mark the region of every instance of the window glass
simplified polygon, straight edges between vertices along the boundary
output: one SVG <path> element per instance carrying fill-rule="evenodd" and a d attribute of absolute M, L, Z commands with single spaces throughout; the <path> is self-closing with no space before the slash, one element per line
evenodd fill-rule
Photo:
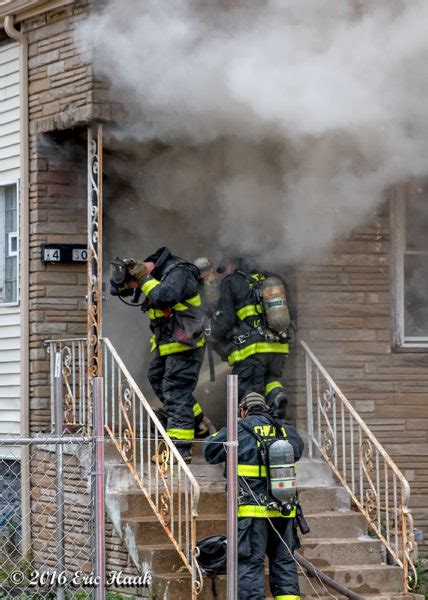
<path fill-rule="evenodd" d="M 18 300 L 18 224 L 17 201 L 16 185 L 0 186 L 0 303 L 16 303 Z"/>
<path fill-rule="evenodd" d="M 406 254 L 404 258 L 404 280 L 405 284 L 404 295 L 404 325 L 405 337 L 428 337 L 428 256 L 420 254 Z"/>
<path fill-rule="evenodd" d="M 428 251 L 428 183 L 422 184 L 414 184 L 409 186 L 406 204 L 406 251 L 417 250 Z"/>

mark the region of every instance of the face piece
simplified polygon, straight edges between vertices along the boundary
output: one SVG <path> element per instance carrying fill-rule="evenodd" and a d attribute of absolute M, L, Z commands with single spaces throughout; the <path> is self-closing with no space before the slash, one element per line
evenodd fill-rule
<path fill-rule="evenodd" d="M 110 282 L 114 287 L 118 288 L 123 287 L 126 281 L 127 277 L 128 270 L 128 266 L 125 261 L 119 258 L 115 258 L 110 265 Z"/>
<path fill-rule="evenodd" d="M 133 290 L 129 289 L 128 284 L 131 278 L 129 271 L 129 267 L 133 265 L 134 261 L 131 259 L 123 259 L 116 257 L 110 264 L 110 271 L 111 295 L 129 296 L 134 294 Z"/>

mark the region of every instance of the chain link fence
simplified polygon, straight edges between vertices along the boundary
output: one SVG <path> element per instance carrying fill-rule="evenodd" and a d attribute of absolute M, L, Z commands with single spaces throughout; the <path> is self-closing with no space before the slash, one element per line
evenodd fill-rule
<path fill-rule="evenodd" d="M 95 546 L 94 531 L 95 531 L 93 497 L 94 450 L 92 440 L 74 437 L 53 437 L 40 439 L 20 439 L 0 438 L 0 598 L 39 599 L 85 600 L 93 597 L 97 586 L 94 550 Z M 26 463 L 29 469 L 21 468 Z"/>

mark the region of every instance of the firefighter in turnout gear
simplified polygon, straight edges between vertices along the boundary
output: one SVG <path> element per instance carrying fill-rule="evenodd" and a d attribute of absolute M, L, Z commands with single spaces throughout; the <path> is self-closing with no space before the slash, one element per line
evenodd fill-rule
<path fill-rule="evenodd" d="M 198 433 L 205 433 L 204 417 L 201 406 L 197 403 L 193 395 L 203 360 L 205 343 L 204 322 L 199 291 L 199 271 L 193 264 L 173 255 L 168 248 L 162 247 L 142 262 L 132 261 L 129 270 L 131 279 L 127 286 L 142 291 L 146 298 L 142 308 L 149 315 L 152 334 L 151 351 L 153 356 L 148 373 L 148 378 L 155 393 L 164 405 L 167 415 L 166 431 L 185 460 L 191 462 L 191 441 L 195 436 L 195 426 Z"/>
<path fill-rule="evenodd" d="M 271 444 L 279 439 L 286 440 L 291 445 L 295 461 L 300 460 L 303 450 L 303 442 L 296 429 L 283 420 L 273 418 L 263 396 L 255 392 L 248 392 L 239 403 L 240 419 L 238 425 L 238 473 L 239 487 L 238 510 L 238 600 L 261 600 L 265 599 L 264 580 L 264 561 L 267 554 L 269 561 L 269 580 L 271 592 L 275 600 L 300 600 L 300 594 L 296 564 L 293 557 L 293 551 L 300 546 L 296 531 L 296 504 L 291 501 L 285 505 L 278 501 L 274 491 L 274 481 L 271 477 L 272 469 L 267 467 L 263 455 L 265 448 L 264 443 Z M 223 428 L 204 441 L 204 456 L 209 463 L 217 464 L 226 461 L 226 450 L 224 444 L 227 440 L 227 429 Z M 286 487 L 286 483 L 278 479 L 277 487 Z M 292 473 L 294 465 L 287 465 Z"/>
<path fill-rule="evenodd" d="M 284 416 L 287 400 L 282 381 L 285 359 L 289 351 L 288 334 L 286 330 L 277 336 L 269 327 L 266 317 L 266 312 L 261 300 L 262 295 L 261 288 L 271 275 L 260 271 L 256 266 L 237 254 L 230 253 L 220 262 L 218 271 L 226 274 L 220 286 L 220 298 L 212 325 L 212 336 L 221 344 L 233 373 L 239 376 L 239 399 L 249 390 L 257 391 L 265 396 L 269 406 L 274 408 L 276 416 Z M 283 285 L 280 279 L 275 276 L 275 280 Z M 281 302 L 286 305 L 285 295 Z"/>

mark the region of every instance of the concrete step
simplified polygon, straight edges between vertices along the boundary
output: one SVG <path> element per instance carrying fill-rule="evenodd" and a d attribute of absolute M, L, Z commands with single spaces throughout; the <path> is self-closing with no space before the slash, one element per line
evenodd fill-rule
<path fill-rule="evenodd" d="M 402 587 L 402 574 L 400 568 L 383 565 L 362 565 L 358 566 L 338 567 L 322 569 L 323 571 L 338 582 L 346 586 L 365 597 L 389 598 L 394 594 L 399 594 Z M 188 600 L 191 596 L 191 584 L 190 577 L 183 573 L 171 573 L 161 575 L 153 574 L 153 589 L 156 598 L 162 598 L 162 600 Z M 299 577 L 301 596 L 305 598 L 316 595 L 315 591 L 327 596 L 326 590 L 313 578 L 308 578 L 302 575 Z M 218 576 L 216 580 L 216 586 L 219 596 L 219 600 L 224 600 L 226 596 L 226 576 Z M 204 587 L 197 599 L 201 600 L 212 600 L 211 582 L 206 580 Z M 269 590 L 268 574 L 265 573 L 265 591 Z"/>
<path fill-rule="evenodd" d="M 404 593 L 393 593 L 371 594 L 365 594 L 364 597 L 369 600 L 424 600 L 424 596 L 418 594 Z M 332 595 L 327 596 L 322 594 L 316 595 L 306 595 L 304 600 L 332 600 Z M 339 594 L 333 590 L 329 590 L 335 599 L 341 599 L 347 598 Z M 266 600 L 275 600 L 271 597 L 267 597 Z"/>
<path fill-rule="evenodd" d="M 336 487 L 332 488 L 320 488 L 315 491 L 311 488 L 304 488 L 298 491 L 305 514 L 313 512 L 344 511 L 349 510 L 350 503 L 348 494 L 343 488 Z M 152 510 L 143 493 L 137 486 L 130 490 L 124 491 L 109 492 L 107 501 L 119 511 L 122 518 L 152 515 Z M 202 489 L 197 510 L 201 516 L 213 513 L 226 515 L 226 491 L 206 491 Z M 174 497 L 174 508 L 177 512 L 180 498 L 178 494 Z M 184 507 L 185 496 L 181 493 L 181 502 Z M 156 496 L 152 494 L 152 499 L 156 504 Z"/>
<path fill-rule="evenodd" d="M 327 567 L 337 565 L 358 565 L 381 564 L 383 557 L 381 551 L 382 545 L 380 541 L 364 536 L 358 539 L 354 538 L 344 539 L 333 538 L 327 539 L 317 539 L 315 538 L 307 539 L 307 536 L 301 536 L 301 540 L 302 546 L 299 552 L 308 560 L 321 570 Z"/>
<path fill-rule="evenodd" d="M 132 533 L 134 539 L 137 546 L 151 544 L 160 544 L 165 543 L 167 539 L 167 535 L 156 517 L 132 517 L 123 521 L 125 528 Z M 197 517 L 197 534 L 199 539 L 217 534 L 226 534 L 226 520 L 224 515 L 211 514 L 204 517 Z M 177 522 L 175 521 L 176 532 L 178 532 Z M 182 527 L 183 536 L 185 530 L 184 525 Z"/>
<path fill-rule="evenodd" d="M 330 512 L 310 513 L 306 515 L 306 518 L 311 530 L 309 534 L 305 537 L 306 540 L 315 539 L 331 539 L 329 538 L 339 539 L 356 538 L 367 533 L 367 522 L 362 514 L 350 511 L 345 512 Z"/>
<path fill-rule="evenodd" d="M 297 463 L 297 480 L 298 488 L 322 488 L 337 487 L 330 468 L 323 460 L 304 458 Z M 196 455 L 189 468 L 203 491 L 225 491 L 224 464 L 208 465 L 202 456 Z M 131 473 L 115 448 L 110 448 L 109 457 L 106 461 L 107 481 L 107 489 L 112 492 L 123 491 L 133 488 L 136 484 Z M 148 478 L 150 469 L 153 485 L 156 472 L 155 465 L 144 464 L 143 478 Z M 140 467 L 137 463 L 136 468 L 140 475 Z"/>
<path fill-rule="evenodd" d="M 381 542 L 368 538 L 364 540 L 349 539 L 343 540 L 339 539 L 306 541 L 303 538 L 303 544 L 300 550 L 301 554 L 322 570 L 327 567 L 337 565 L 358 565 L 381 564 Z M 169 543 L 162 544 L 144 544 L 137 547 L 140 564 L 146 565 L 149 570 L 157 574 L 176 572 L 182 567 L 182 562 L 179 558 L 177 553 Z"/>
<path fill-rule="evenodd" d="M 306 540 L 317 539 L 339 539 L 356 538 L 367 533 L 367 524 L 363 516 L 358 513 L 350 512 L 327 512 L 308 515 L 307 519 L 311 529 L 310 534 L 305 537 Z M 137 545 L 151 543 L 157 544 L 165 541 L 165 532 L 155 516 L 134 516 L 122 520 L 123 526 L 128 530 L 132 532 Z M 197 516 L 197 533 L 198 539 L 217 534 L 226 534 L 226 518 L 224 514 L 204 514 Z"/>

